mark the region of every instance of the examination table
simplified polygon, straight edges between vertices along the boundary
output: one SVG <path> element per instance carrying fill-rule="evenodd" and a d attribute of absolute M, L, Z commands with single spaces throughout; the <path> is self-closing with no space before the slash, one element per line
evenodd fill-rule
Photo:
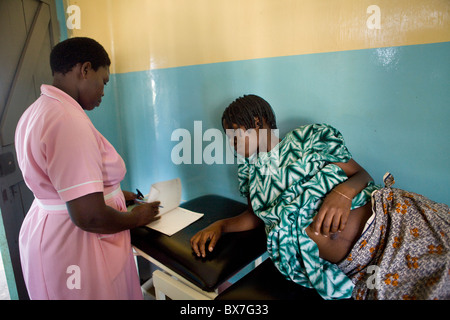
<path fill-rule="evenodd" d="M 137 253 L 154 264 L 162 270 L 153 271 L 152 278 L 157 299 L 165 299 L 166 296 L 172 299 L 301 299 L 321 299 L 314 290 L 304 288 L 284 279 L 269 259 L 261 263 L 261 256 L 266 252 L 266 238 L 263 226 L 258 229 L 242 232 L 224 234 L 218 242 L 213 252 L 207 254 L 206 258 L 200 258 L 195 255 L 190 245 L 190 240 L 192 236 L 205 227 L 218 220 L 238 215 L 246 209 L 246 204 L 216 195 L 206 195 L 183 203 L 181 207 L 204 214 L 202 218 L 180 231 L 169 237 L 159 232 L 146 227 L 140 227 L 131 230 L 131 239 L 133 247 Z M 253 263 L 257 265 L 255 269 L 238 281 L 230 286 L 228 280 L 245 267 Z"/>

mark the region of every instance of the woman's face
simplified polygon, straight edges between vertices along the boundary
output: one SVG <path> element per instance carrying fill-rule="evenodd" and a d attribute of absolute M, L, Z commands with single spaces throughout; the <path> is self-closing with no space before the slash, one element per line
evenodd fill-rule
<path fill-rule="evenodd" d="M 224 126 L 226 129 L 226 134 L 229 140 L 230 144 L 236 151 L 240 155 L 246 158 L 252 155 L 258 151 L 258 130 L 251 128 L 246 130 L 244 126 L 239 126 L 233 123 L 231 128 Z"/>
<path fill-rule="evenodd" d="M 87 65 L 83 65 L 83 80 L 79 88 L 79 102 L 83 109 L 87 110 L 91 110 L 100 105 L 102 98 L 104 94 L 104 87 L 109 80 L 109 67 L 106 66 L 100 67 L 96 71 L 90 67 L 90 63 Z"/>

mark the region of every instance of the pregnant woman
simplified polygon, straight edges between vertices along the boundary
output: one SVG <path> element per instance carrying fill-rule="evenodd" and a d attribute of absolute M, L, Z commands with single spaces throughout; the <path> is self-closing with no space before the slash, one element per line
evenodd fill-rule
<path fill-rule="evenodd" d="M 389 174 L 385 176 L 385 188 L 375 185 L 370 176 L 351 156 L 339 131 L 325 123 L 302 126 L 289 133 L 282 139 L 277 136 L 275 116 L 271 107 L 263 98 L 253 95 L 248 95 L 237 99 L 223 112 L 222 123 L 231 143 L 240 157 L 238 169 L 239 191 L 248 201 L 248 209 L 239 216 L 215 222 L 191 238 L 191 245 L 197 256 L 205 256 L 206 252 L 213 250 L 222 233 L 249 230 L 264 222 L 267 236 L 267 249 L 271 259 L 279 271 L 288 279 L 300 285 L 316 289 L 324 299 L 337 299 L 353 297 L 359 299 L 421 299 L 448 298 L 450 261 L 448 236 L 450 217 L 448 206 L 436 203 L 420 195 L 391 188 L 394 179 Z"/>

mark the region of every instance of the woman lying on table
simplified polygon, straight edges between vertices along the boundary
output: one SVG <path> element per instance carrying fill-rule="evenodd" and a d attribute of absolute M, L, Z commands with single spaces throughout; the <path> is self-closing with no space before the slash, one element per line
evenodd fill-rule
<path fill-rule="evenodd" d="M 422 196 L 389 187 L 394 183 L 391 175 L 385 175 L 385 189 L 375 185 L 370 176 L 351 156 L 340 133 L 330 125 L 318 124 L 302 126 L 289 133 L 281 140 L 277 137 L 275 116 L 271 107 L 264 99 L 254 95 L 248 95 L 237 99 L 224 112 L 221 122 L 237 153 L 242 156 L 238 168 L 239 187 L 241 194 L 248 198 L 248 209 L 238 216 L 215 222 L 192 237 L 191 244 L 196 254 L 204 257 L 207 250 L 211 252 L 223 233 L 243 231 L 253 229 L 263 222 L 266 228 L 268 253 L 278 270 L 288 279 L 306 287 L 313 288 L 325 299 L 357 298 L 362 299 L 420 299 L 449 298 L 449 272 L 450 268 L 448 232 L 450 223 L 448 206 L 436 203 Z"/>

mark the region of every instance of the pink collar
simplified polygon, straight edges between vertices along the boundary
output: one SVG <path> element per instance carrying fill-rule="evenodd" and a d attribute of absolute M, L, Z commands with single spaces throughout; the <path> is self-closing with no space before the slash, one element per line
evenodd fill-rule
<path fill-rule="evenodd" d="M 67 103 L 75 107 L 84 113 L 85 113 L 84 110 L 78 102 L 65 92 L 56 87 L 51 85 L 47 85 L 43 84 L 40 88 L 41 90 L 41 94 L 51 98 L 57 100 L 62 103 Z"/>

